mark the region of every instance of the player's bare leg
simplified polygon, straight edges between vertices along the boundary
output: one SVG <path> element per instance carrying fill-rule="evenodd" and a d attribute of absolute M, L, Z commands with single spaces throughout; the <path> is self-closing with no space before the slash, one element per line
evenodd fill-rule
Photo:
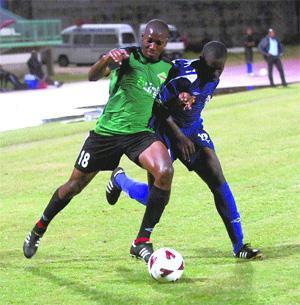
<path fill-rule="evenodd" d="M 130 250 L 131 255 L 141 259 L 147 262 L 153 252 L 153 248 L 150 242 L 150 236 L 155 226 L 159 221 L 165 207 L 169 200 L 170 193 L 173 174 L 173 169 L 172 162 L 165 146 L 160 141 L 155 142 L 142 153 L 139 157 L 139 161 L 142 167 L 148 171 L 150 179 L 153 177 L 154 181 L 153 185 L 150 189 L 145 212 L 139 232 L 136 239 L 133 243 Z"/>
<path fill-rule="evenodd" d="M 214 150 L 206 147 L 202 149 L 197 160 L 195 171 L 206 183 L 210 189 L 214 197 L 216 208 L 225 225 L 227 231 L 233 245 L 234 255 L 239 258 L 248 259 L 261 258 L 263 253 L 258 249 L 252 249 L 249 244 L 243 244 L 243 233 L 240 215 L 237 208 L 234 197 L 228 184 L 223 174 L 220 162 Z"/>
<path fill-rule="evenodd" d="M 46 231 L 49 224 L 52 220 L 59 212 L 65 208 L 72 198 L 81 192 L 89 183 L 95 176 L 98 172 L 90 173 L 84 173 L 75 168 L 74 169 L 68 181 L 57 189 L 54 193 L 42 215 L 26 238 L 23 245 L 23 253 L 26 258 L 30 258 L 34 256 L 39 246 L 41 237 L 43 236 Z"/>

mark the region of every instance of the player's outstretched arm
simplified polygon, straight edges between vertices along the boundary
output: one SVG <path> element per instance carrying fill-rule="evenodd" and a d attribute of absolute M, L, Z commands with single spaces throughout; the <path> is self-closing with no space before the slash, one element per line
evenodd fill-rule
<path fill-rule="evenodd" d="M 172 102 L 175 98 L 184 111 L 190 111 L 195 100 L 195 97 L 190 95 L 188 92 L 182 92 L 178 94 L 176 99 L 176 87 L 169 84 L 169 86 L 164 86 L 158 96 L 155 100 L 153 108 L 153 112 L 157 119 L 166 122 L 169 126 L 172 133 L 176 140 L 176 144 L 182 155 L 185 160 L 190 160 L 191 156 L 195 151 L 195 147 L 193 142 L 187 137 L 183 133 L 175 122 L 170 114 L 168 106 L 168 101 Z"/>
<path fill-rule="evenodd" d="M 109 75 L 111 71 L 109 67 L 110 62 L 111 63 L 117 63 L 118 65 L 122 65 L 122 61 L 127 58 L 129 57 L 129 55 L 127 51 L 123 49 L 114 49 L 109 52 L 109 53 L 105 54 L 93 65 L 89 71 L 88 76 L 89 81 L 96 81 L 103 77 L 105 77 Z"/>

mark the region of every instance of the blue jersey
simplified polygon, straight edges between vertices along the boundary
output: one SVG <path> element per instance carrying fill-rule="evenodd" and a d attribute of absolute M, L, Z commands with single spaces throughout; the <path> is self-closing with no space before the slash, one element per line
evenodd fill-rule
<path fill-rule="evenodd" d="M 199 76 L 200 62 L 199 60 L 193 60 L 179 59 L 172 62 L 174 64 L 169 73 L 168 78 L 162 86 L 158 96 L 159 101 L 167 108 L 169 113 L 182 132 L 193 141 L 196 146 L 197 150 L 202 147 L 208 147 L 214 150 L 214 145 L 208 133 L 203 128 L 203 120 L 201 116 L 203 110 L 205 106 L 210 100 L 220 80 L 205 83 L 204 85 L 201 84 L 201 80 Z M 167 146 L 172 159 L 174 160 L 179 158 L 183 161 L 176 146 L 176 139 L 168 131 L 167 125 L 162 120 L 154 118 L 152 121 L 153 126 L 156 130 L 158 136 Z M 195 101 L 192 105 L 191 110 L 184 110 L 183 105 L 179 102 L 178 97 L 181 92 L 186 92 L 195 97 Z M 191 171 L 194 159 L 188 163 L 184 162 L 187 167 L 188 167 Z"/>
<path fill-rule="evenodd" d="M 202 111 L 207 103 L 209 102 L 220 80 L 208 82 L 201 88 L 201 80 L 197 72 L 199 69 L 199 60 L 193 60 L 179 59 L 172 62 L 175 63 L 170 72 L 168 79 L 162 86 L 158 96 L 161 102 L 167 106 L 169 111 L 177 125 L 181 128 L 193 128 L 193 126 L 203 128 L 202 124 L 203 120 L 201 116 Z M 196 98 L 191 110 L 183 110 L 183 106 L 178 103 L 178 95 L 182 92 L 187 92 Z"/>

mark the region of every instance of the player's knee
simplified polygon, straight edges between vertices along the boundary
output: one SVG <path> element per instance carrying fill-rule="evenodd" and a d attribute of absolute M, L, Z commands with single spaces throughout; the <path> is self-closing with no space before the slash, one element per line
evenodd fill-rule
<path fill-rule="evenodd" d="M 220 162 L 218 158 L 214 152 L 208 156 L 207 161 L 208 167 L 210 174 L 211 177 L 214 182 L 214 184 L 219 185 L 223 184 L 225 181 L 225 180 Z"/>
<path fill-rule="evenodd" d="M 213 191 L 214 189 L 218 189 L 221 185 L 225 183 L 225 178 L 222 171 L 219 170 L 215 168 L 216 169 L 211 169 L 208 176 L 207 181 L 208 179 L 208 184 L 209 188 Z"/>
<path fill-rule="evenodd" d="M 70 180 L 66 185 L 65 191 L 66 195 L 65 197 L 71 198 L 72 197 L 78 194 L 82 191 L 84 187 L 82 183 L 79 182 L 81 181 L 75 180 Z"/>
<path fill-rule="evenodd" d="M 172 165 L 168 165 L 170 166 L 164 166 L 159 168 L 157 171 L 155 179 L 157 184 L 163 186 L 170 186 L 171 184 L 174 172 L 174 169 Z"/>
<path fill-rule="evenodd" d="M 221 170 L 217 168 L 215 168 L 212 172 L 212 178 L 214 182 L 214 184 L 218 187 L 224 183 L 225 182 L 225 178 L 223 174 L 222 170 Z"/>
<path fill-rule="evenodd" d="M 214 195 L 218 195 L 220 187 L 226 182 L 225 178 L 222 173 L 223 172 L 217 172 L 212 174 L 207 184 Z"/>

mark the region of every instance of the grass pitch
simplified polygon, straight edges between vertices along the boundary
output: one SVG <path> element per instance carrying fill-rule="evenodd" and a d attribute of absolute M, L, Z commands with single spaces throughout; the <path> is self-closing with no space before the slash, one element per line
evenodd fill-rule
<path fill-rule="evenodd" d="M 145 263 L 129 258 L 129 247 L 139 228 L 144 208 L 122 194 L 116 206 L 109 206 L 105 200 L 105 186 L 109 177 L 109 172 L 100 173 L 88 187 L 70 203 L 68 207 L 54 219 L 43 239 L 37 255 L 30 260 L 24 259 L 22 251 L 23 240 L 41 214 L 54 190 L 68 178 L 87 131 L 93 127 L 95 123 L 53 124 L 1 133 L 0 138 L 1 155 L 0 234 L 0 304 L 47 304 L 51 305 L 76 304 L 134 305 L 194 304 L 283 305 L 300 303 L 300 144 L 300 85 L 293 85 L 287 88 L 267 89 L 215 97 L 204 112 L 205 127 L 214 141 L 227 179 L 235 195 L 243 223 L 245 240 L 262 249 L 266 257 L 263 261 L 246 262 L 235 259 L 232 255 L 231 245 L 222 222 L 215 209 L 211 194 L 195 174 L 188 172 L 179 162 L 175 162 L 175 174 L 171 199 L 160 222 L 153 234 L 154 248 L 169 246 L 179 251 L 185 257 L 186 267 L 183 278 L 177 283 L 159 284 L 149 277 Z M 130 175 L 145 182 L 145 172 L 124 158 L 121 163 Z"/>

